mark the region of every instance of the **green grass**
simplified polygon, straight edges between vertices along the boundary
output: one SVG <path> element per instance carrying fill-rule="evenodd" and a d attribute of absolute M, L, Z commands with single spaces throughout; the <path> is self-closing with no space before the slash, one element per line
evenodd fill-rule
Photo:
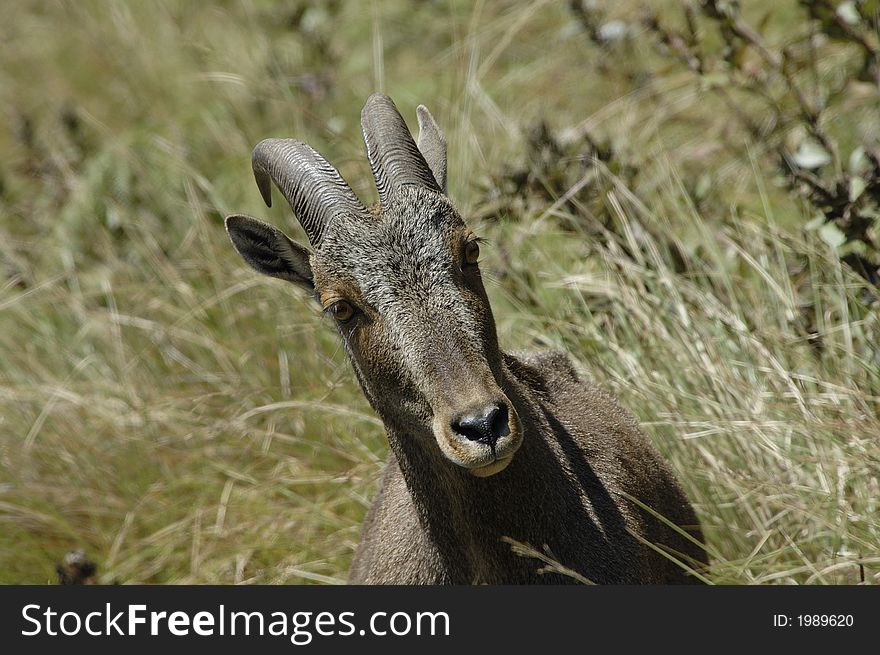
<path fill-rule="evenodd" d="M 502 343 L 507 349 L 550 346 L 568 349 L 587 375 L 618 394 L 671 462 L 698 510 L 713 556 L 712 580 L 724 583 L 847 583 L 880 581 L 880 321 L 877 297 L 816 235 L 801 228 L 812 216 L 766 172 L 764 144 L 750 143 L 712 97 L 636 41 L 630 54 L 653 72 L 650 86 L 633 79 L 634 61 L 589 45 L 562 2 L 393 2 L 370 3 L 119 3 L 5 2 L 0 18 L 0 221 L 0 582 L 53 581 L 55 564 L 70 548 L 86 548 L 105 582 L 323 582 L 343 580 L 387 449 L 381 426 L 362 396 L 332 328 L 302 294 L 247 269 L 226 239 L 221 218 L 235 210 L 263 217 L 302 237 L 285 207 L 263 208 L 249 170 L 250 148 L 266 136 L 295 136 L 309 142 L 334 162 L 366 201 L 375 197 L 359 133 L 359 109 L 370 92 L 384 89 L 413 120 L 417 103 L 428 104 L 449 135 L 451 195 L 465 216 L 486 216 L 488 180 L 523 158 L 523 132 L 541 117 L 560 130 L 577 126 L 607 138 L 639 171 L 635 179 L 596 168 L 603 192 L 592 199 L 613 221 L 598 231 L 580 205 L 531 196 L 499 218 L 474 218 L 474 226 L 490 243 L 483 258 Z M 696 206 L 689 191 L 699 175 L 709 176 L 709 201 Z M 688 255 L 688 269 L 677 270 L 668 239 Z M 614 10 L 634 21 L 635 2 Z M 871 114 L 857 130 L 877 133 Z"/>

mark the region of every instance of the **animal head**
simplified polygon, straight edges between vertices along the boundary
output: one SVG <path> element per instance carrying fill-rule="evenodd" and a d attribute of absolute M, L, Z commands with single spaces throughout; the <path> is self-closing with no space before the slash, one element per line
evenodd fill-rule
<path fill-rule="evenodd" d="M 404 439 L 433 439 L 446 459 L 480 477 L 495 474 L 507 466 L 523 439 L 517 414 L 502 389 L 502 365 L 493 318 L 479 270 L 479 241 L 446 197 L 446 143 L 432 116 L 422 105 L 417 109 L 420 132 L 418 147 L 392 100 L 377 94 L 370 97 L 361 114 L 364 139 L 380 199 L 379 205 L 368 211 L 333 166 L 306 144 L 292 139 L 270 139 L 259 143 L 253 153 L 253 171 L 263 198 L 271 207 L 271 184 L 279 187 L 305 231 L 313 251 L 295 242 L 273 226 L 248 216 L 234 215 L 226 218 L 227 233 L 243 259 L 257 271 L 307 288 L 334 321 L 365 394 L 386 422 L 392 421 Z"/>

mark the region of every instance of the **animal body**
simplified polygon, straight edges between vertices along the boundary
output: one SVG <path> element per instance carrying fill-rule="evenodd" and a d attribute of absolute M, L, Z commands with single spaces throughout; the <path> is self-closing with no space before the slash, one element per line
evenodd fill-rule
<path fill-rule="evenodd" d="M 594 583 L 681 583 L 698 581 L 676 561 L 697 569 L 706 562 L 697 517 L 672 472 L 639 428 L 638 423 L 612 396 L 580 377 L 562 352 L 505 353 L 501 350 L 479 267 L 479 241 L 446 197 L 446 143 L 432 116 L 422 105 L 418 109 L 420 135 L 417 145 L 392 100 L 377 94 L 370 97 L 360 115 L 368 156 L 379 194 L 379 205 L 367 210 L 336 170 L 308 145 L 293 139 L 265 139 L 253 151 L 253 170 L 264 200 L 271 205 L 271 184 L 278 186 L 307 234 L 312 252 L 265 222 L 239 214 L 226 218 L 227 232 L 239 253 L 255 270 L 307 288 L 334 321 L 363 391 L 384 424 L 391 449 L 379 490 L 367 515 L 349 576 L 352 583 L 436 584 L 572 583 L 576 579 L 558 567 L 542 571 L 543 562 L 514 553 L 511 542 L 528 545 Z"/>

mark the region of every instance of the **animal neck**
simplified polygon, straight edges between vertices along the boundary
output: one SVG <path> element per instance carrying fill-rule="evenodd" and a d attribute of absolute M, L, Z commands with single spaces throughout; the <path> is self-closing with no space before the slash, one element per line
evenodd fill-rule
<path fill-rule="evenodd" d="M 507 469 L 487 478 L 479 478 L 451 462 L 442 454 L 431 429 L 395 424 L 393 417 L 383 417 L 391 449 L 405 481 L 422 525 L 441 554 L 452 562 L 451 570 L 468 561 L 471 577 L 489 576 L 487 558 L 503 557 L 510 552 L 510 546 L 501 541 L 501 537 L 523 538 L 525 528 L 565 519 L 552 517 L 556 510 L 550 500 L 551 493 L 546 484 L 555 477 L 553 470 L 560 465 L 552 449 L 542 435 L 547 432 L 537 394 L 523 381 L 517 378 L 507 366 L 503 366 L 502 388 L 517 412 L 524 432 L 523 443 Z M 475 579 L 464 579 L 468 584 Z"/>

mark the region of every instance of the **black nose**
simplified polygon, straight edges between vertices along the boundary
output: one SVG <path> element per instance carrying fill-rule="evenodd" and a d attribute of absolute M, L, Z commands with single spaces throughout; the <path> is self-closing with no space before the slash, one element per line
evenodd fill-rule
<path fill-rule="evenodd" d="M 496 402 L 480 409 L 462 414 L 451 422 L 451 427 L 454 432 L 469 440 L 494 446 L 498 439 L 509 434 L 508 420 L 510 411 L 504 402 Z"/>

